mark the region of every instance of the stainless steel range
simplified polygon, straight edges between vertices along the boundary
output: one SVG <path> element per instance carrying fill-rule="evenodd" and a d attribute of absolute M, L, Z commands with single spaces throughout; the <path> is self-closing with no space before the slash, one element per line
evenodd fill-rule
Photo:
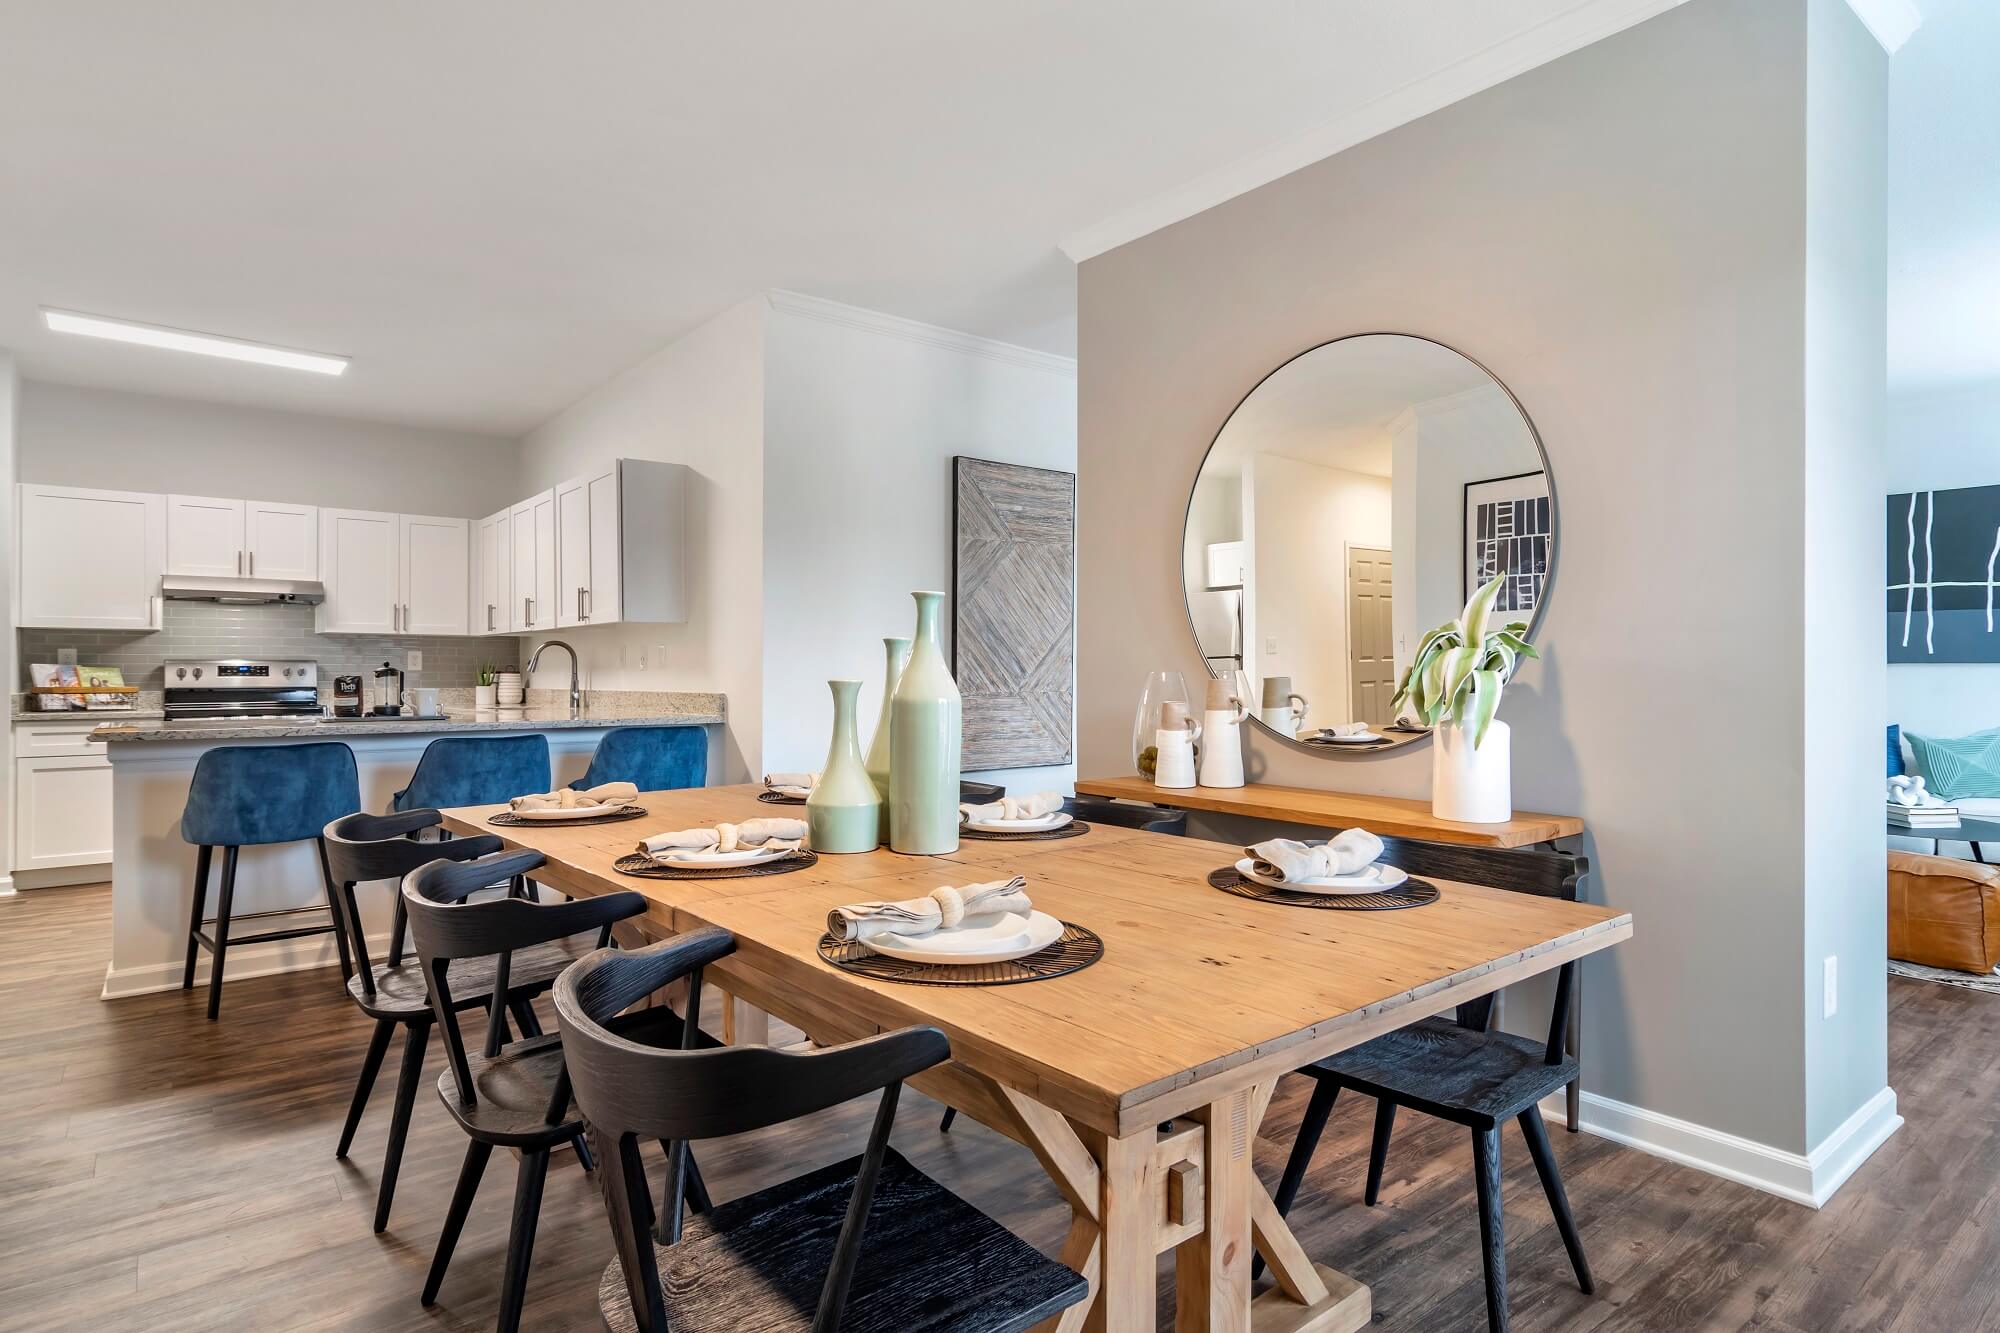
<path fill-rule="evenodd" d="M 317 664 L 309 661 L 227 659 L 196 661 L 170 661 L 165 664 L 165 717 L 171 721 L 312 718 L 322 715 L 317 688 Z"/>

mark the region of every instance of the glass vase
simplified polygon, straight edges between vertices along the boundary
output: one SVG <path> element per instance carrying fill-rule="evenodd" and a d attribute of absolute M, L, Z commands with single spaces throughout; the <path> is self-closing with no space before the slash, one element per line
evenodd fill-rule
<path fill-rule="evenodd" d="M 881 799 L 864 766 L 857 739 L 858 698 L 861 684 L 858 680 L 829 680 L 834 706 L 834 720 L 829 752 L 821 775 L 806 801 L 809 848 L 818 853 L 853 853 L 873 851 L 878 845 Z"/>
<path fill-rule="evenodd" d="M 890 847 L 899 853 L 935 855 L 956 851 L 958 844 L 962 723 L 961 695 L 947 665 L 939 632 L 944 593 L 919 591 L 912 594 L 917 606 L 917 627 L 912 650 L 891 702 Z"/>
<path fill-rule="evenodd" d="M 1157 759 L 1156 736 L 1161 729 L 1175 729 L 1178 723 L 1162 722 L 1163 705 L 1178 705 L 1180 719 L 1197 717 L 1198 713 L 1191 708 L 1184 679 L 1179 671 L 1157 671 L 1148 674 L 1143 686 L 1133 726 L 1132 755 L 1135 771 L 1149 780 L 1154 778 Z"/>
<path fill-rule="evenodd" d="M 866 760 L 866 769 L 877 790 L 883 797 L 878 843 L 888 843 L 890 835 L 888 794 L 890 790 L 892 715 L 893 699 L 911 649 L 911 639 L 890 637 L 884 639 L 886 661 L 884 686 L 881 708 Z"/>

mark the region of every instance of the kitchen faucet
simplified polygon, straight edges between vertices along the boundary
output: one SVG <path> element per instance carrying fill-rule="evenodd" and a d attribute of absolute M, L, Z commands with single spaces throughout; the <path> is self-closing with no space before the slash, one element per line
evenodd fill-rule
<path fill-rule="evenodd" d="M 579 670 L 577 653 L 572 646 L 562 640 L 548 640 L 538 646 L 526 664 L 526 671 L 531 674 L 536 671 L 541 653 L 552 647 L 563 649 L 571 657 L 571 667 L 569 693 L 569 717 L 574 720 L 580 717 L 581 695 L 579 684 Z"/>

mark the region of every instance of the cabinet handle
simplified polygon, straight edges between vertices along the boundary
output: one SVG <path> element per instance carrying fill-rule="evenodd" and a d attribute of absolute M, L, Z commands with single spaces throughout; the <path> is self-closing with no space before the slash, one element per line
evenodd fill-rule
<path fill-rule="evenodd" d="M 584 603 L 585 589 L 579 585 L 577 592 L 577 617 L 579 621 L 585 619 Z"/>
<path fill-rule="evenodd" d="M 487 630 L 489 633 L 494 631 L 495 608 L 493 604 L 487 604 L 488 615 L 487 616 Z"/>
<path fill-rule="evenodd" d="M 247 553 L 248 574 L 253 577 L 255 573 L 254 564 L 254 550 Z"/>
<path fill-rule="evenodd" d="M 534 622 L 532 597 L 524 597 L 524 627 L 532 627 Z"/>
<path fill-rule="evenodd" d="M 244 554 L 240 549 L 237 553 L 236 568 L 237 573 L 240 577 L 244 572 Z"/>

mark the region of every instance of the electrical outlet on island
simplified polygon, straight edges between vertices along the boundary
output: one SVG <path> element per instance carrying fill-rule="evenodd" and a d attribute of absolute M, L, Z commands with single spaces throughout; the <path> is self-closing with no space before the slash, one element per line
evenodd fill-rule
<path fill-rule="evenodd" d="M 407 672 L 417 672 L 422 670 L 422 652 L 418 650 L 411 650 L 407 652 L 406 668 Z"/>

